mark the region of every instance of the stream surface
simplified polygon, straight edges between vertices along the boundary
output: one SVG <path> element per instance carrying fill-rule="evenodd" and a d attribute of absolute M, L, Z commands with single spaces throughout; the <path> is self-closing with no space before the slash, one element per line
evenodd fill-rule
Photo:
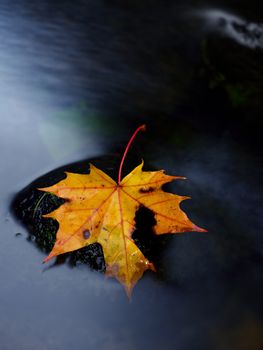
<path fill-rule="evenodd" d="M 1 0 L 0 5 L 0 152 L 2 163 L 0 170 L 0 226 L 1 230 L 0 259 L 0 350 L 69 350 L 73 349 L 128 350 L 164 349 L 169 350 L 261 350 L 263 346 L 262 207 L 262 93 L 263 19 L 259 12 L 260 1 L 244 1 L 134 1 L 51 1 Z M 181 206 L 196 224 L 208 229 L 208 233 L 188 233 L 168 237 L 160 247 L 157 258 L 157 273 L 147 272 L 134 289 L 130 303 L 121 285 L 82 263 L 73 268 L 67 263 L 50 268 L 42 264 L 45 255 L 28 237 L 28 232 L 11 205 L 19 192 L 40 176 L 68 164 L 80 161 L 91 159 L 105 171 L 114 173 L 112 162 L 118 163 L 127 142 L 136 127 L 144 123 L 148 129 L 138 137 L 127 158 L 124 171 L 130 172 L 132 160 L 139 164 L 144 159 L 146 169 L 164 169 L 170 174 L 186 176 L 187 180 L 172 184 L 169 190 L 184 195 L 193 197 Z"/>

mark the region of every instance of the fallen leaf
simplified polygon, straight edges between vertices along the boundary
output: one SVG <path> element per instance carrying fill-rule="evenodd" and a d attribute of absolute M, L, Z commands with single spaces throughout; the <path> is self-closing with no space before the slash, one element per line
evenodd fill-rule
<path fill-rule="evenodd" d="M 90 174 L 84 174 L 66 173 L 66 178 L 54 185 L 40 190 L 54 194 L 59 197 L 65 199 L 65 203 L 51 213 L 43 216 L 55 219 L 60 223 L 54 247 L 45 262 L 58 255 L 78 249 L 93 243 L 98 243 L 102 245 L 106 266 L 106 275 L 114 277 L 122 283 L 129 297 L 134 286 L 147 269 L 155 270 L 153 264 L 149 262 L 133 241 L 132 234 L 135 229 L 135 213 L 142 205 L 153 212 L 156 222 L 153 230 L 156 235 L 189 231 L 196 231 L 203 232 L 207 231 L 192 223 L 180 208 L 180 203 L 189 197 L 168 193 L 162 190 L 163 185 L 176 179 L 182 179 L 182 177 L 166 175 L 163 170 L 157 171 L 143 171 L 143 162 L 121 180 L 122 165 L 130 145 L 136 135 L 145 126 L 141 126 L 135 131 L 126 148 L 119 170 L 118 183 L 101 170 L 90 164 Z"/>

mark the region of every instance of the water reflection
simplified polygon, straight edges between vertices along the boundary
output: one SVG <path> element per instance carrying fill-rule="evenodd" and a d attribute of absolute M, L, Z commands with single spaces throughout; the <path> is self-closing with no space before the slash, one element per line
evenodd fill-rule
<path fill-rule="evenodd" d="M 0 21 L 1 25 L 0 60 L 1 77 L 0 88 L 1 118 L 1 153 L 4 163 L 7 167 L 1 169 L 3 179 L 15 183 L 24 179 L 28 179 L 41 174 L 38 169 L 52 169 L 54 164 L 60 165 L 66 160 L 75 159 L 76 155 L 83 157 L 101 153 L 103 149 L 102 143 L 99 143 L 96 133 L 96 111 L 87 105 L 83 106 L 83 97 L 80 84 L 73 71 L 75 46 L 71 46 L 68 55 L 65 55 L 65 45 L 70 39 L 68 33 L 63 31 L 63 26 L 37 21 L 25 8 L 21 7 L 22 13 L 14 12 L 12 16 L 1 10 Z M 1 187 L 6 188 L 7 184 L 2 182 Z M 17 159 L 24 159 L 17 164 Z M 7 170 L 10 176 L 4 175 Z"/>

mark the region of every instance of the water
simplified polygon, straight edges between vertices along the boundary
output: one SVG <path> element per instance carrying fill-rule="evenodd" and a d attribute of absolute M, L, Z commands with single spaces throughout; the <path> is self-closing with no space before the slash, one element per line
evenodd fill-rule
<path fill-rule="evenodd" d="M 0 8 L 0 145 L 2 164 L 0 171 L 0 189 L 1 237 L 0 254 L 1 276 L 0 301 L 0 333 L 1 349 L 106 349 L 238 349 L 262 349 L 262 331 L 262 223 L 261 208 L 262 178 L 260 145 L 262 121 L 262 21 L 255 1 L 248 2 L 202 2 L 189 3 L 160 2 L 78 1 L 74 3 L 64 1 L 54 4 L 50 2 L 8 1 L 2 0 Z M 173 185 L 170 190 L 193 197 L 183 207 L 193 221 L 209 230 L 208 234 L 191 233 L 167 238 L 156 252 L 158 274 L 147 273 L 134 289 L 132 301 L 128 301 L 121 285 L 82 265 L 73 268 L 67 263 L 48 269 L 41 264 L 45 254 L 27 240 L 28 230 L 10 213 L 10 205 L 16 194 L 38 177 L 61 166 L 85 159 L 93 159 L 106 171 L 114 173 L 110 162 L 118 162 L 126 142 L 135 128 L 142 123 L 147 123 L 147 132 L 139 136 L 126 163 L 126 172 L 143 157 L 147 169 L 166 169 L 168 173 L 187 176 L 188 180 Z"/>

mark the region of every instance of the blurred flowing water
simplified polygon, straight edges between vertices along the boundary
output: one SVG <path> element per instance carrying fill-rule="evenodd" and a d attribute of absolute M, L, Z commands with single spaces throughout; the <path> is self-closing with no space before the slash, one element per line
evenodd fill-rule
<path fill-rule="evenodd" d="M 262 67 L 263 19 L 256 1 L 183 1 L 108 1 L 50 1 L 2 0 L 0 5 L 0 145 L 2 164 L 0 171 L 0 195 L 1 231 L 0 257 L 1 273 L 0 302 L 0 348 L 4 350 L 15 349 L 65 350 L 72 349 L 158 349 L 212 349 L 259 350 L 263 348 L 262 291 L 262 158 L 261 149 L 263 72 Z M 50 269 L 42 266 L 44 255 L 28 240 L 26 228 L 10 214 L 10 205 L 17 193 L 38 177 L 61 166 L 86 159 L 97 159 L 103 167 L 103 157 L 118 159 L 133 129 L 143 123 L 147 123 L 147 132 L 140 136 L 131 150 L 131 156 L 139 161 L 144 157 L 146 169 L 166 169 L 168 173 L 187 176 L 187 181 L 173 184 L 170 190 L 193 197 L 182 205 L 193 221 L 209 230 L 208 234 L 188 233 L 167 238 L 166 244 L 159 249 L 160 273 L 146 273 L 134 290 L 132 301 L 128 301 L 121 286 L 113 280 L 107 280 L 100 274 L 82 265 L 73 269 L 66 264 Z M 104 171 L 112 170 L 106 161 Z M 128 157 L 125 171 L 130 170 Z"/>

